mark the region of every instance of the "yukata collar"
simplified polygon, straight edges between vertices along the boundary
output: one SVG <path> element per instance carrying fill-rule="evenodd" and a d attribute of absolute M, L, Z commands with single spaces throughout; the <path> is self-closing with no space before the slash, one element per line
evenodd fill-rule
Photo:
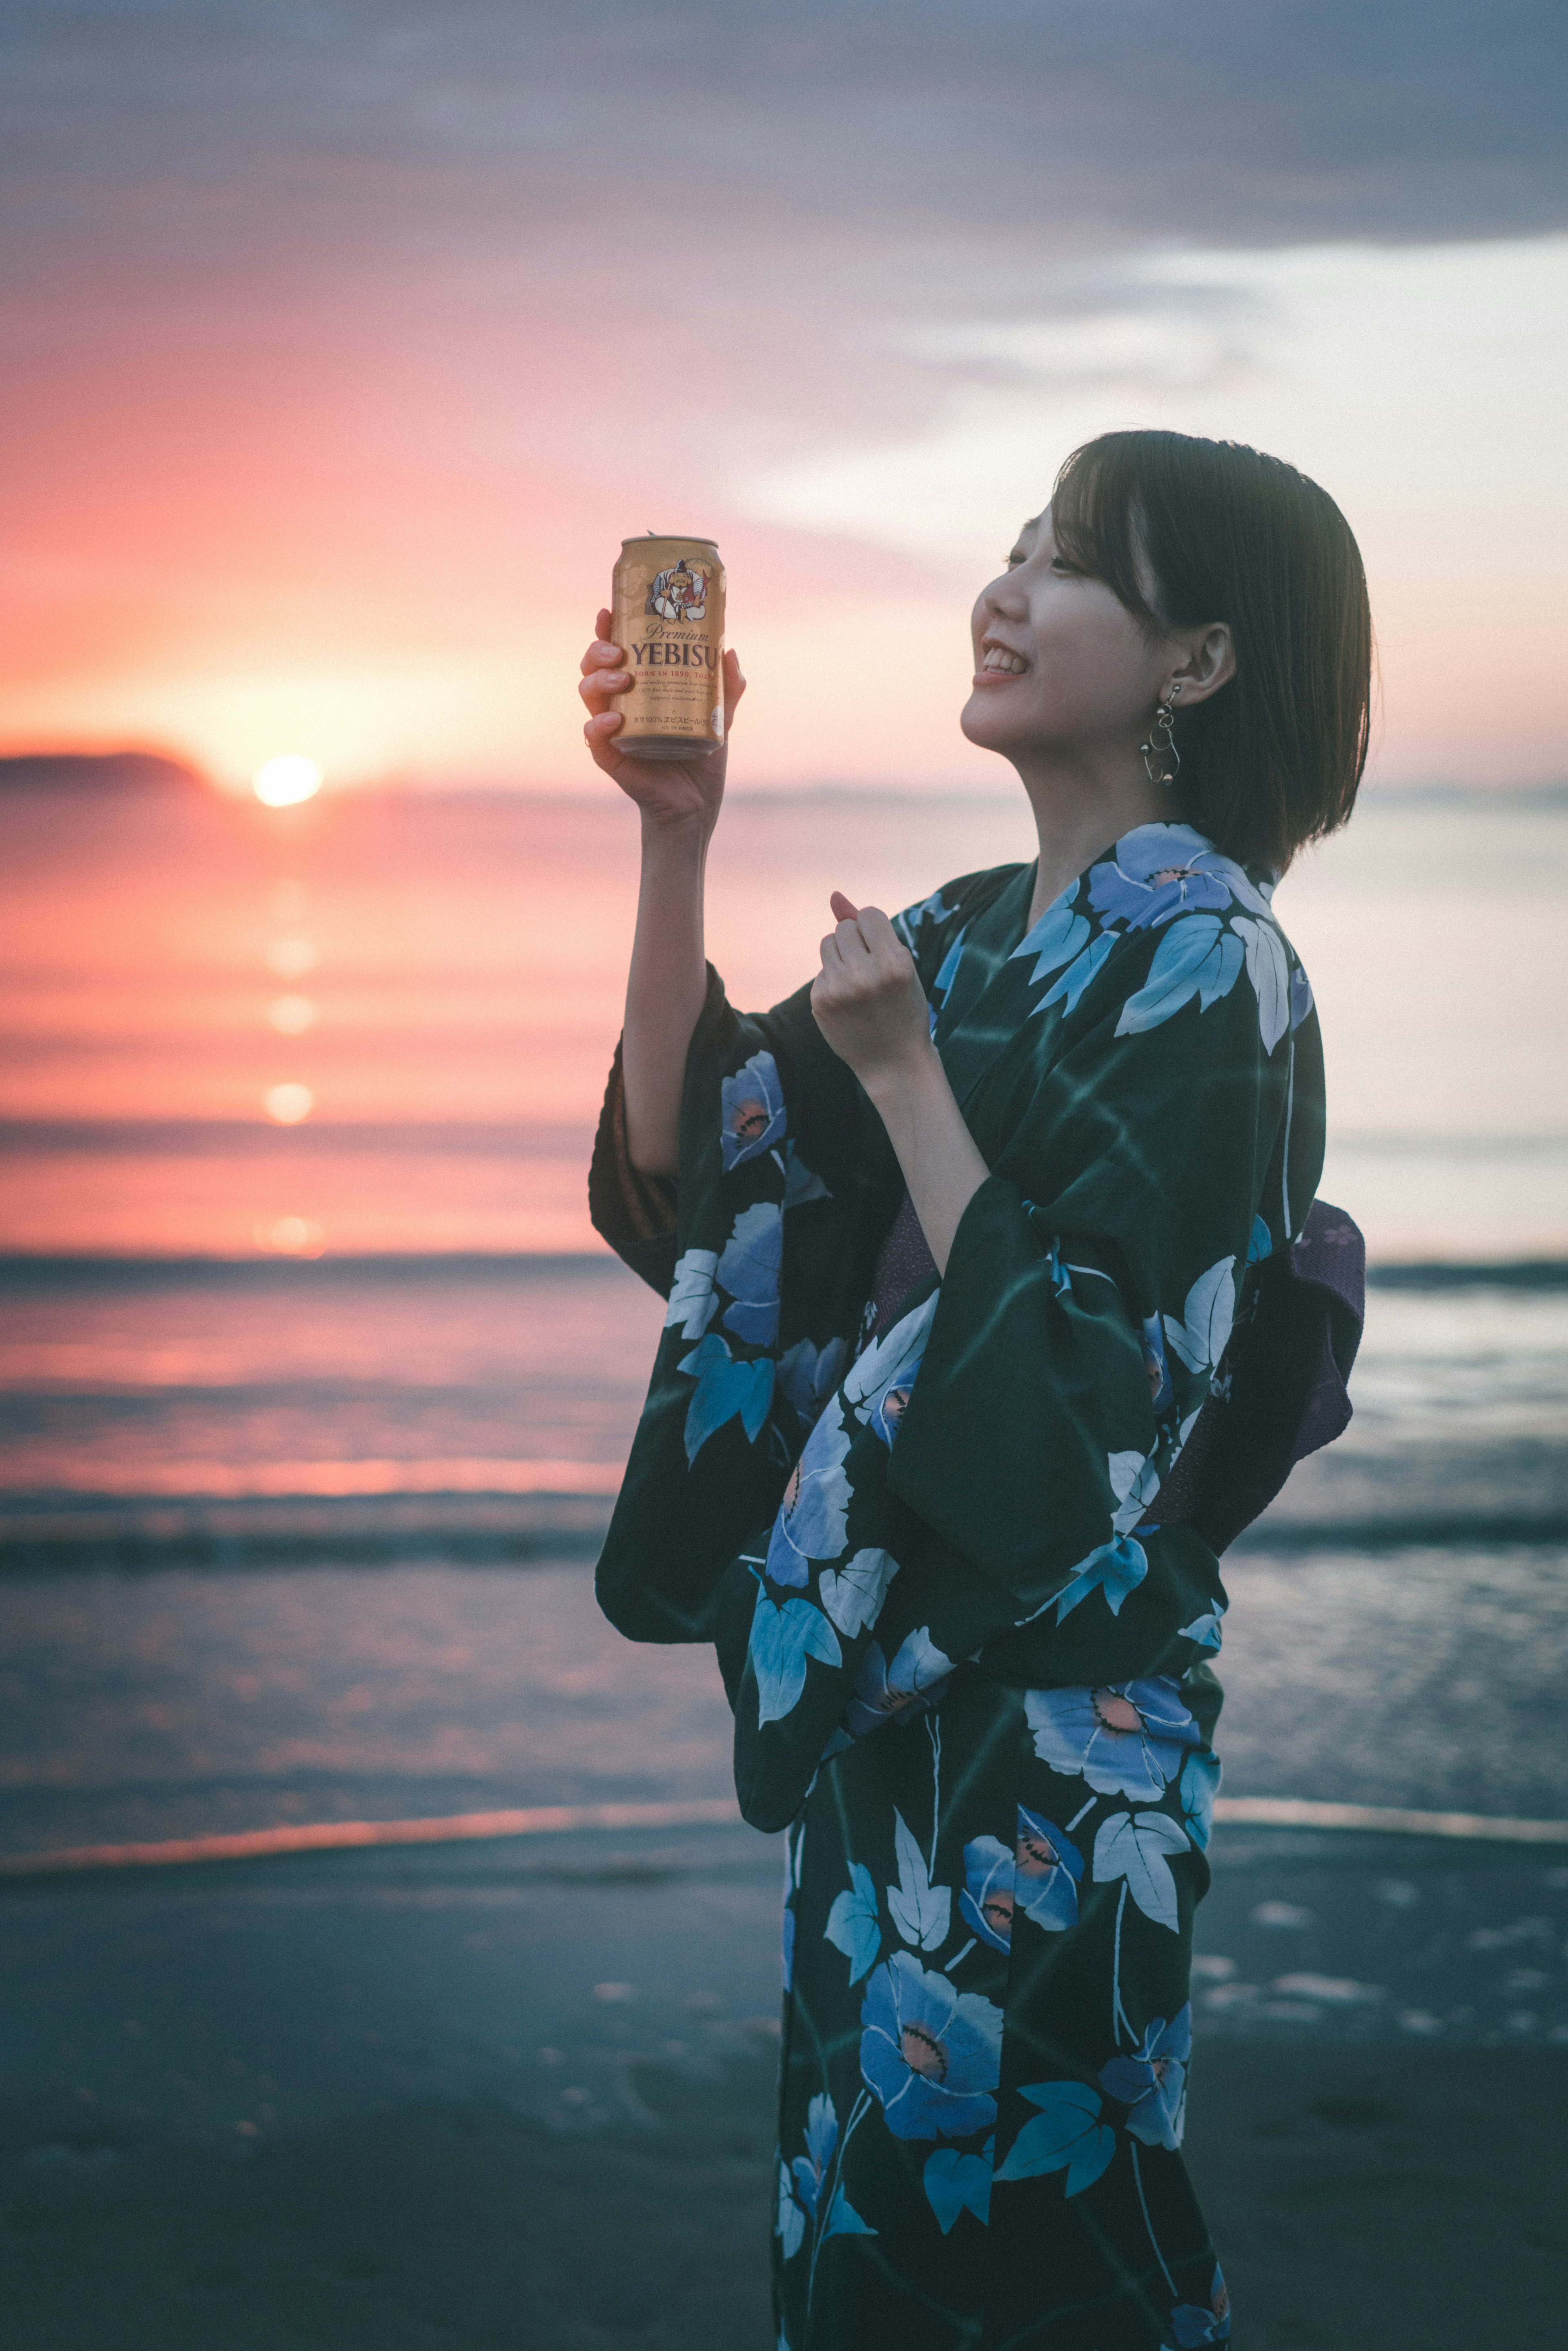
<path fill-rule="evenodd" d="M 1116 914 L 1092 907 L 1084 887 L 1099 870 L 1113 874 L 1131 916 L 1160 893 L 1160 875 L 1224 873 L 1228 894 L 1240 895 L 1260 913 L 1268 913 L 1266 895 L 1205 836 L 1188 825 L 1151 822 L 1132 829 L 1093 856 L 1031 925 L 1028 914 L 1038 873 L 1038 860 L 1011 870 L 993 896 L 973 915 L 965 929 L 959 963 L 938 1020 L 935 1038 L 950 1085 L 962 1108 L 1000 1054 L 1019 1036 L 1032 1010 L 1028 983 L 1033 942 L 1072 906 L 1103 931 L 1123 927 Z"/>

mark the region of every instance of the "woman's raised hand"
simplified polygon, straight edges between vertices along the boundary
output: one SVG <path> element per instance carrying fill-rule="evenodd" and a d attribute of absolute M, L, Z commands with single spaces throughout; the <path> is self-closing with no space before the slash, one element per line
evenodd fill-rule
<path fill-rule="evenodd" d="M 612 641 L 612 612 L 607 607 L 598 613 L 595 639 L 582 657 L 580 692 L 590 714 L 583 731 L 593 759 L 638 806 L 645 824 L 679 831 L 694 826 L 706 836 L 716 822 L 724 789 L 729 726 L 746 684 L 735 653 L 726 652 L 723 665 L 725 742 L 713 751 L 684 761 L 648 760 L 627 757 L 617 749 L 614 738 L 625 722 L 612 697 L 628 690 L 632 679 L 623 666 L 624 651 Z"/>
<path fill-rule="evenodd" d="M 884 913 L 873 907 L 858 908 L 836 891 L 830 899 L 837 927 L 821 941 L 821 970 L 811 988 L 812 1015 L 829 1044 L 874 1097 L 880 1084 L 894 1082 L 931 1054 L 928 1006 L 914 961 Z"/>

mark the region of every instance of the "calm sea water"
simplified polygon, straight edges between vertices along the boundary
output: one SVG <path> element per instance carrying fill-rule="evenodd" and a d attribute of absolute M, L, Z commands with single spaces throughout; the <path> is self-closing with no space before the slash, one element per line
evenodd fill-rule
<path fill-rule="evenodd" d="M 8 1850 L 306 1819 L 726 1790 L 728 1717 L 706 1656 L 626 1646 L 594 1614 L 587 1571 L 633 1426 L 658 1322 L 658 1302 L 595 1247 L 582 1206 L 586 1149 L 613 1038 L 636 879 L 632 826 L 613 803 L 348 799 L 288 812 L 163 799 L 72 803 L 14 795 L 0 805 L 7 1051 L 0 1089 L 0 1843 Z M 1371 801 L 1345 838 L 1301 862 L 1278 901 L 1314 979 L 1328 1043 L 1333 1140 L 1322 1188 L 1363 1222 L 1377 1269 L 1350 1437 L 1302 1472 L 1229 1569 L 1225 1740 L 1230 1790 L 1568 1814 L 1566 1750 L 1545 1736 L 1568 1661 L 1568 805 L 1463 798 Z M 1030 844 L 1011 801 L 834 799 L 737 801 L 715 852 L 711 951 L 738 1001 L 770 1001 L 810 973 L 831 885 L 892 906 Z"/>

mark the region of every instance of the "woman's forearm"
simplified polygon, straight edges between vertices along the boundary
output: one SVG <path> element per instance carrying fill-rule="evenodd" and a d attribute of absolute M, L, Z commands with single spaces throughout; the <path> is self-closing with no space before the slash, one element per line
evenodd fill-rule
<path fill-rule="evenodd" d="M 680 1112 L 687 1050 L 705 1000 L 704 886 L 708 830 L 695 824 L 672 828 L 644 823 L 638 913 L 627 987 L 622 1046 L 627 1145 L 633 1165 L 646 1174 L 674 1176 L 678 1171 Z"/>
<path fill-rule="evenodd" d="M 863 1081 L 885 1125 L 909 1188 L 911 1200 L 939 1275 L 945 1275 L 955 1234 L 967 1207 L 991 1173 L 971 1136 L 934 1046 Z"/>

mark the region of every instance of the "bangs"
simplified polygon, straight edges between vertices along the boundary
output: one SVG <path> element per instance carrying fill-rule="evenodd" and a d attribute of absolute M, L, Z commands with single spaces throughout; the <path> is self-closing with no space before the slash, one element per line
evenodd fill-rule
<path fill-rule="evenodd" d="M 1139 512 L 1137 456 L 1129 435 L 1107 434 L 1075 450 L 1063 464 L 1054 484 L 1050 513 L 1058 552 L 1082 572 L 1104 581 L 1128 611 L 1150 625 L 1156 625 L 1160 617 L 1147 601 L 1139 581 Z"/>

